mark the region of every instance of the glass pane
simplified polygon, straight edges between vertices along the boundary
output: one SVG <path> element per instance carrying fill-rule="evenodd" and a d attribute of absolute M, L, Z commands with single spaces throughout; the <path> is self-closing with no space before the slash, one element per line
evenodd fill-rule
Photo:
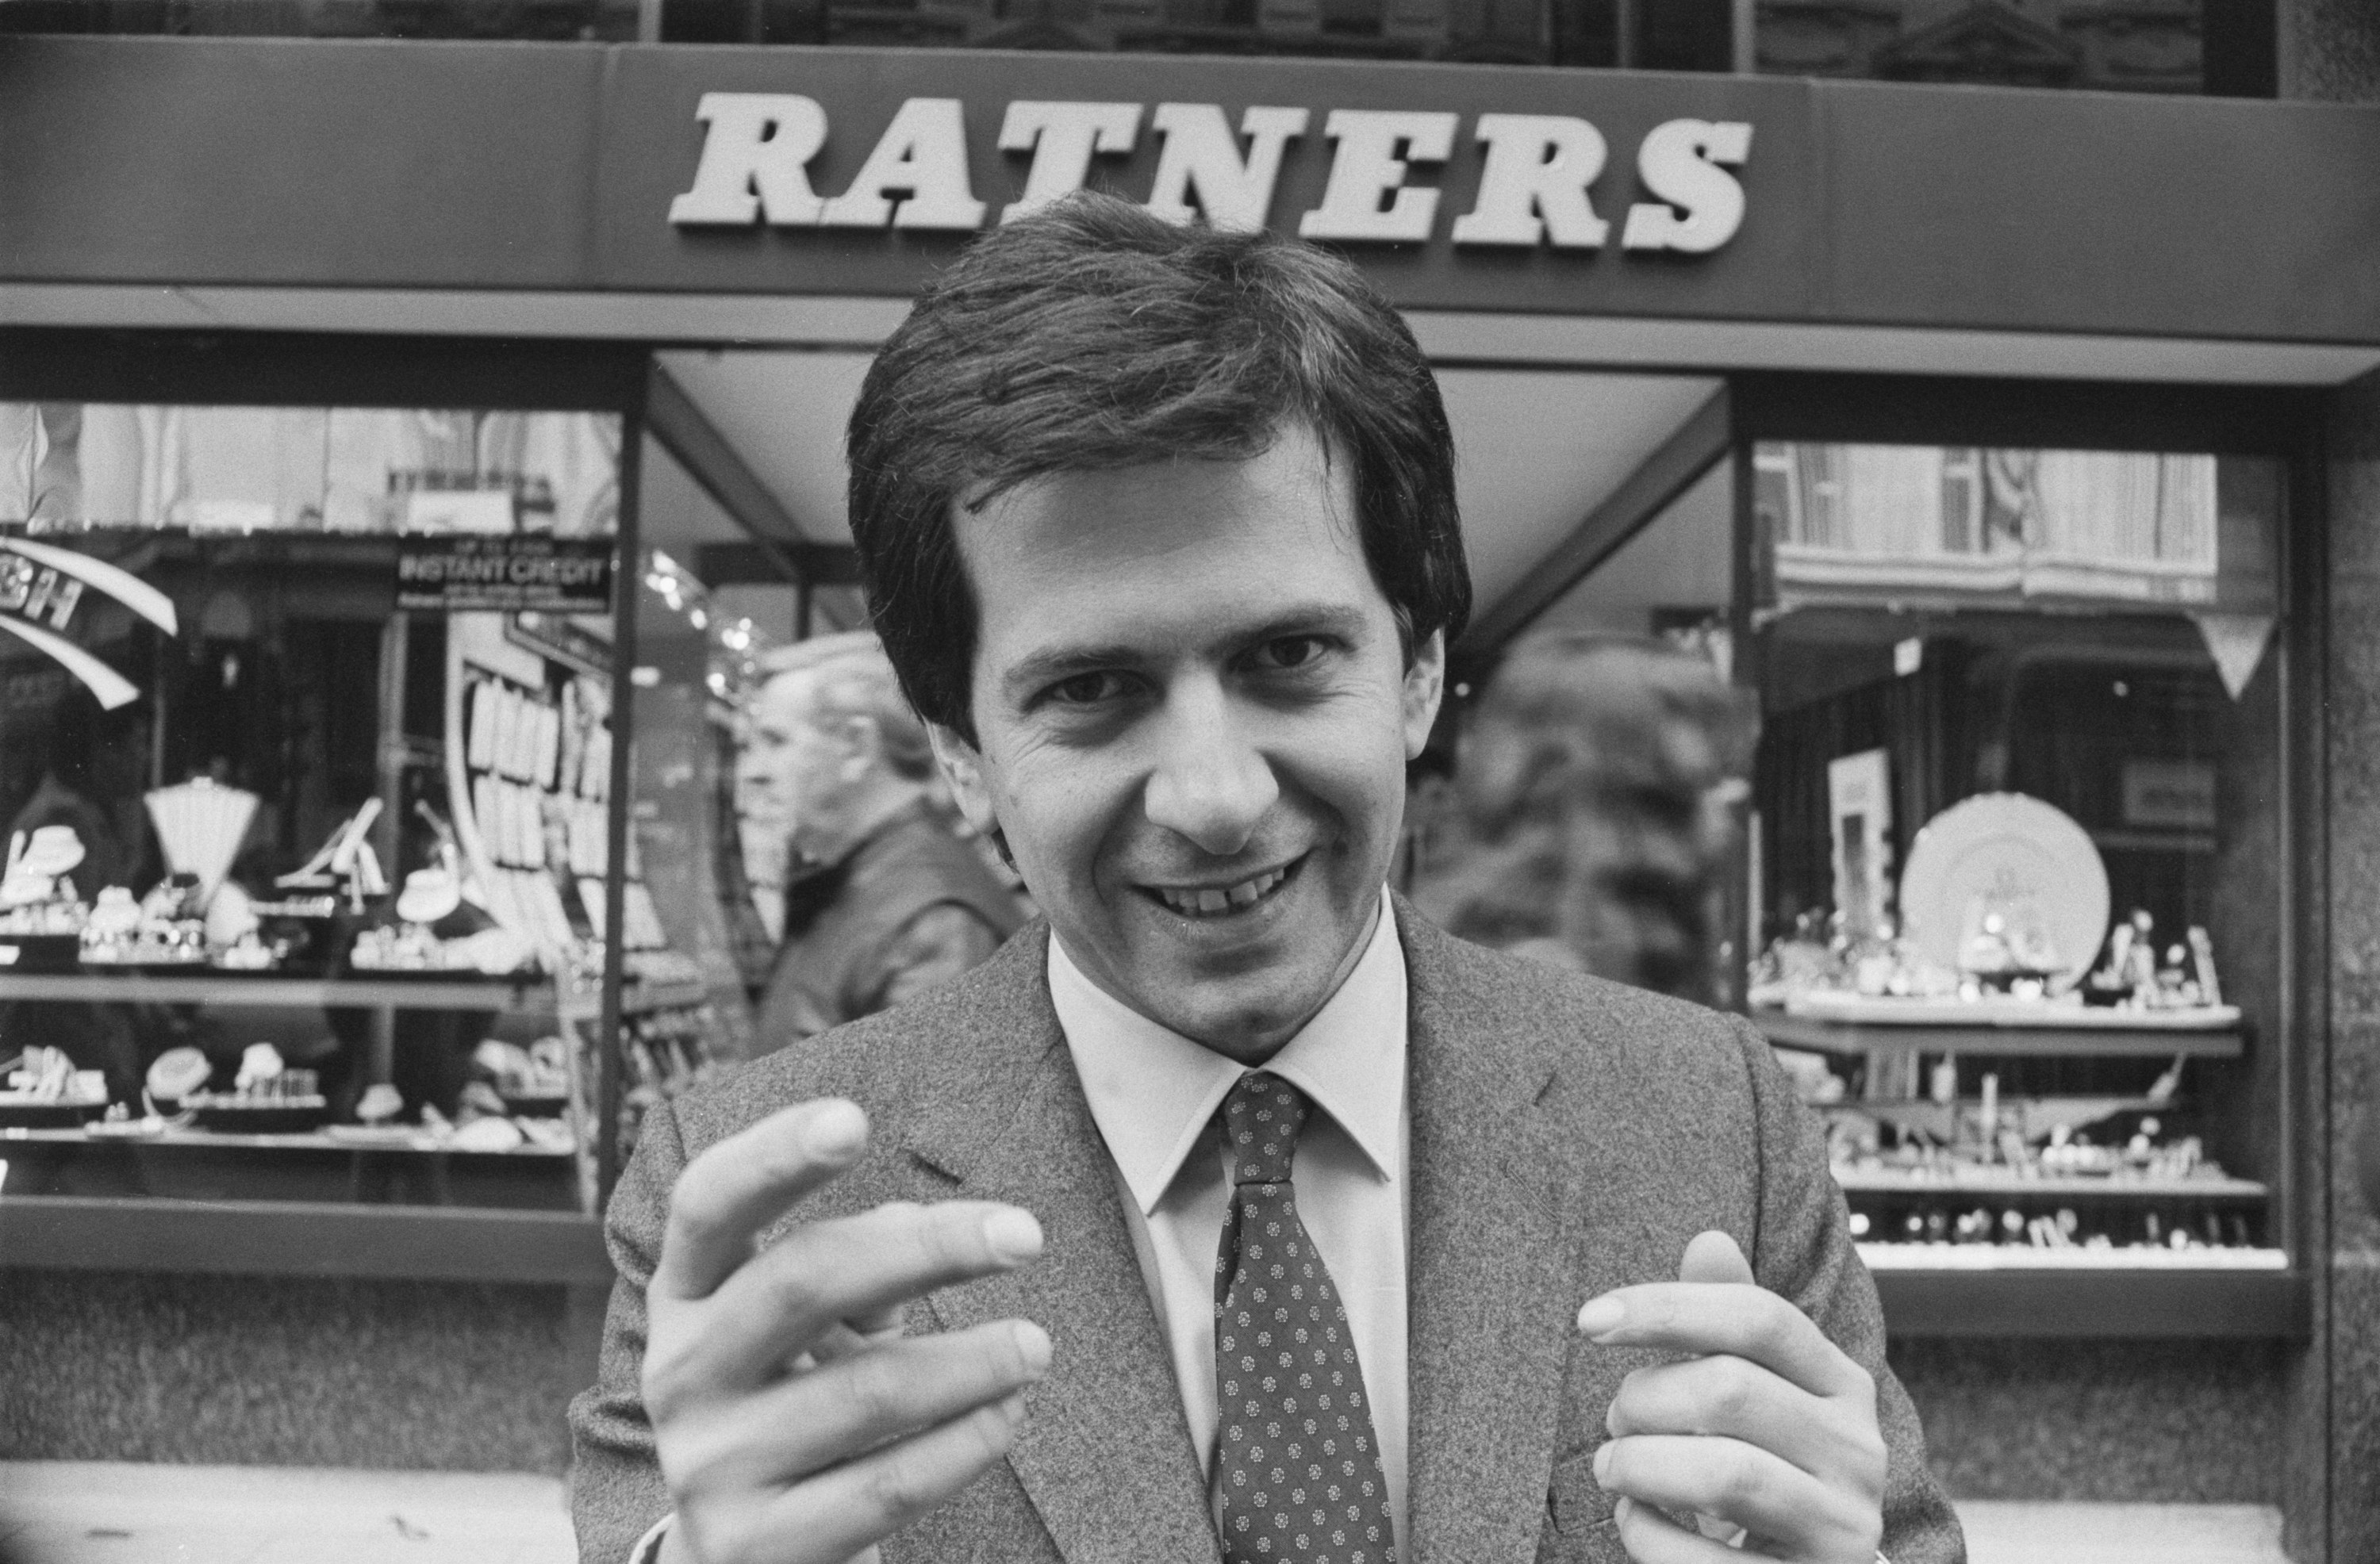
<path fill-rule="evenodd" d="M 593 1189 L 579 1128 L 593 1082 L 584 1045 L 606 946 L 600 935 L 610 768 L 610 607 L 621 420 L 611 415 L 487 410 L 20 404 L 0 406 L 0 1099 L 11 1192 L 584 1206 Z"/>
<path fill-rule="evenodd" d="M 1747 694 L 1730 683 L 1732 500 L 1729 464 L 1720 463 L 1548 609 L 1476 688 L 1459 685 L 1462 737 L 1452 757 L 1431 751 L 1415 769 L 1407 809 L 1403 887 L 1424 912 L 1463 939 L 1615 980 L 1726 1007 L 1738 1000 L 1740 905 L 1731 904 L 1755 725 Z"/>
<path fill-rule="evenodd" d="M 2279 1264 L 2265 1184 L 2276 1170 L 2284 889 L 2279 463 L 2204 454 L 1765 443 L 1754 451 L 1762 732 L 1754 788 L 1754 1010 L 1831 1121 L 1839 1170 L 1873 1239 L 2063 1249 L 2104 1243 L 2131 1265 L 2152 1254 L 2233 1264 Z"/>
<path fill-rule="evenodd" d="M 635 980 L 623 996 L 621 1153 L 632 1147 L 645 1110 L 748 1054 L 751 1022 L 740 954 L 765 941 L 749 902 L 739 847 L 731 827 L 735 695 L 764 638 L 747 621 L 724 615 L 702 583 L 664 549 L 645 550 L 638 576 L 638 666 L 633 680 L 635 753 L 631 762 L 633 859 L 624 889 L 628 913 L 627 971 Z"/>

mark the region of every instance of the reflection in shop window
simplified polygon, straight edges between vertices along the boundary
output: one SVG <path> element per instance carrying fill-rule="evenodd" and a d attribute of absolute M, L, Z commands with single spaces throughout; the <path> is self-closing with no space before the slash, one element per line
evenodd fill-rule
<path fill-rule="evenodd" d="M 1776 585 L 1782 606 L 1865 592 L 1940 593 L 1965 599 L 2064 600 L 2209 605 L 2269 612 L 2273 595 L 2267 515 L 2255 492 L 2236 493 L 2226 510 L 2215 457 L 2209 455 L 1870 445 L 1763 443 L 1755 455 L 1756 513 L 1773 543 Z"/>
<path fill-rule="evenodd" d="M 606 536 L 617 527 L 619 420 L 613 415 L 545 411 L 0 403 L 0 522 L 51 527 L 178 528 L 202 532 L 521 531 L 577 537 Z"/>

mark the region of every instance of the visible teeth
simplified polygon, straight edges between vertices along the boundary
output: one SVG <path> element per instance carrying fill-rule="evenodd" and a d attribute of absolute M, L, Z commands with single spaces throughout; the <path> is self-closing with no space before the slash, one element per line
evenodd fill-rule
<path fill-rule="evenodd" d="M 1210 915 L 1255 903 L 1281 883 L 1287 872 L 1285 868 L 1268 872 L 1227 888 L 1217 889 L 1176 890 L 1160 887 L 1159 893 L 1172 910 L 1186 915 Z"/>

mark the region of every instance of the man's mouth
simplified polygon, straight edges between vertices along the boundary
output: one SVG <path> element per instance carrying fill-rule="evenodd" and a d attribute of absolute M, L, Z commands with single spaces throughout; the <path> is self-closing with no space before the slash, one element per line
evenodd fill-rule
<path fill-rule="evenodd" d="M 1303 857 L 1226 886 L 1144 886 L 1139 889 L 1173 913 L 1188 918 L 1217 918 L 1239 915 L 1270 899 L 1292 879 L 1304 861 Z"/>

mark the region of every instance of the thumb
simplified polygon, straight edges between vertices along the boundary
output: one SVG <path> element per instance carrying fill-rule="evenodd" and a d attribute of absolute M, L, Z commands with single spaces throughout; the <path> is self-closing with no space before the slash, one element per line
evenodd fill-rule
<path fill-rule="evenodd" d="M 1693 1283 L 1755 1284 L 1755 1275 L 1734 1240 L 1725 1231 L 1714 1230 L 1701 1232 L 1689 1242 L 1681 1262 L 1679 1280 Z"/>

